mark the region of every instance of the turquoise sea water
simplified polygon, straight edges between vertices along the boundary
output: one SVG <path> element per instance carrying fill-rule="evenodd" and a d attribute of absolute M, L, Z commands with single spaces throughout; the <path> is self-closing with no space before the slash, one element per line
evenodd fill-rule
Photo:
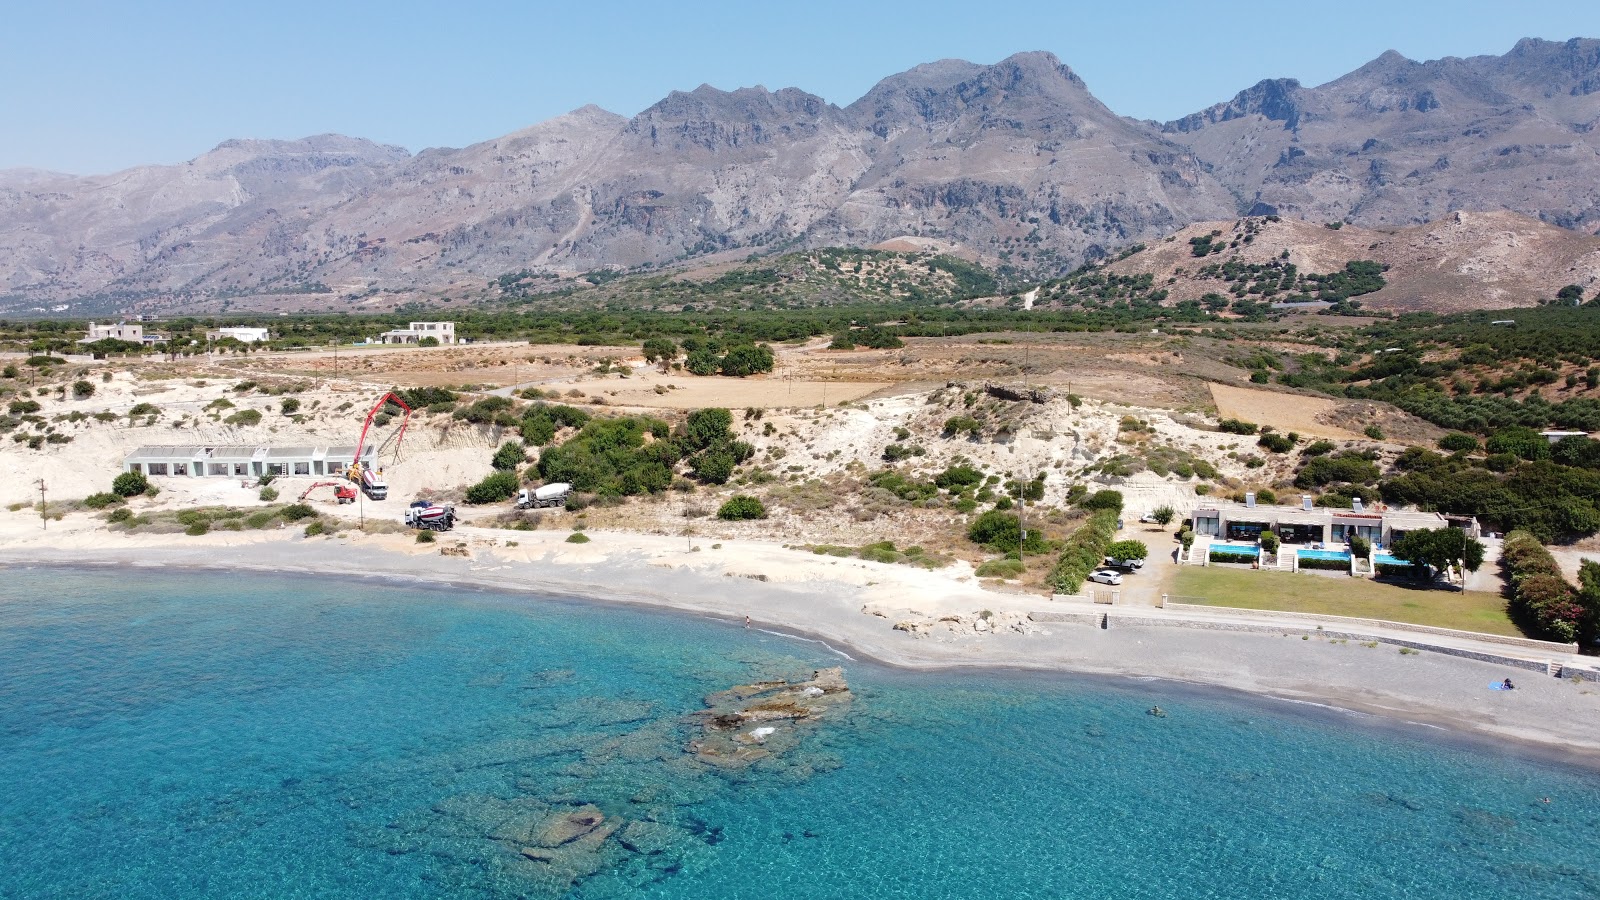
<path fill-rule="evenodd" d="M 0 596 L 0 897 L 638 897 L 1571 898 L 1600 896 L 1600 775 L 1430 730 L 1161 683 L 1002 673 L 910 673 L 841 659 L 818 645 L 688 617 L 491 593 L 310 578 L 140 572 L 5 570 Z M 740 771 L 711 770 L 683 752 L 704 694 L 758 678 L 795 677 L 842 662 L 857 696 L 845 714 L 806 729 L 798 749 Z M 562 871 L 518 854 L 532 824 L 587 803 L 633 828 L 632 850 L 615 838 Z"/>

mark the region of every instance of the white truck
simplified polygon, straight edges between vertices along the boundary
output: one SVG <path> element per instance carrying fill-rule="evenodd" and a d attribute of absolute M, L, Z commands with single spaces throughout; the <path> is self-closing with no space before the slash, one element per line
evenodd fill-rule
<path fill-rule="evenodd" d="M 520 490 L 515 508 L 521 510 L 533 508 L 554 507 L 563 506 L 572 491 L 572 486 L 567 483 L 552 483 L 532 490 L 526 489 Z"/>
<path fill-rule="evenodd" d="M 454 506 L 449 504 L 437 504 L 427 501 L 416 501 L 404 512 L 404 521 L 406 525 L 415 528 L 441 532 L 448 531 L 453 528 L 456 516 Z"/>
<path fill-rule="evenodd" d="M 369 498 L 375 500 L 383 500 L 387 498 L 388 492 L 388 486 L 381 470 L 375 471 L 369 468 L 362 471 L 360 486 Z"/>

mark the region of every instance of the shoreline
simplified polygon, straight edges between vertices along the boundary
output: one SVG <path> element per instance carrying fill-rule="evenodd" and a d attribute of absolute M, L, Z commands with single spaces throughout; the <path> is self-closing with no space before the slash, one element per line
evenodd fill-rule
<path fill-rule="evenodd" d="M 747 614 L 753 626 L 789 639 L 812 641 L 853 661 L 923 673 L 978 671 L 1150 681 L 1373 718 L 1395 727 L 1438 729 L 1457 739 L 1591 769 L 1600 768 L 1600 688 L 1522 672 L 1516 692 L 1490 692 L 1484 685 L 1508 674 L 1504 666 L 1436 654 L 1405 654 L 1329 638 L 1163 627 L 1096 629 L 1088 625 L 1050 622 L 1036 634 L 939 635 L 918 638 L 892 629 L 896 607 L 926 613 L 1059 609 L 1068 606 L 1033 595 L 998 594 L 943 574 L 890 565 L 815 558 L 759 542 L 725 541 L 728 551 L 689 549 L 681 539 L 592 531 L 590 545 L 564 545 L 564 533 L 461 530 L 456 535 L 471 542 L 472 557 L 442 556 L 436 546 L 411 544 L 408 535 L 367 535 L 333 541 L 271 531 L 235 541 L 220 536 L 146 535 L 126 540 L 101 530 L 62 531 L 50 537 L 74 536 L 67 541 L 16 540 L 0 552 L 0 567 L 168 569 L 387 580 L 404 585 L 475 589 L 536 599 L 694 614 L 738 626 Z"/>

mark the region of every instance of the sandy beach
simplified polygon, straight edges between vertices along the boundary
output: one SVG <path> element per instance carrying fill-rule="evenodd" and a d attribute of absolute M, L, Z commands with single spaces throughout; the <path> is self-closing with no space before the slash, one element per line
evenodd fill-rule
<path fill-rule="evenodd" d="M 986 667 L 1160 679 L 1213 686 L 1444 728 L 1459 734 L 1513 742 L 1586 765 L 1600 765 L 1600 685 L 1436 653 L 1398 651 L 1395 645 L 1315 636 L 1290 628 L 1274 635 L 1188 627 L 1100 627 L 1074 622 L 1041 621 L 1053 614 L 1106 610 L 1027 594 L 1000 593 L 981 587 L 962 563 L 935 571 L 819 555 L 769 542 L 591 532 L 589 544 L 566 544 L 567 532 L 459 528 L 432 545 L 416 544 L 409 533 L 365 534 L 352 530 L 335 537 L 304 537 L 298 528 L 200 535 L 112 534 L 86 516 L 71 516 L 41 531 L 35 518 L 0 516 L 0 565 L 119 566 L 135 574 L 141 567 L 188 567 L 402 580 L 472 590 L 479 588 L 528 594 L 531 600 L 554 597 L 640 605 L 720 618 L 823 642 L 844 656 L 921 670 Z M 1517 691 L 1488 691 L 1489 682 L 1513 677 Z M 922 637 L 894 627 L 907 620 L 923 622 Z"/>

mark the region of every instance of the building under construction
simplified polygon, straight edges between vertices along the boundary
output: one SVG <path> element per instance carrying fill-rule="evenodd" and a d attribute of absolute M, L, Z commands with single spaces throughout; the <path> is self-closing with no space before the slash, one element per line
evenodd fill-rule
<path fill-rule="evenodd" d="M 312 446 L 279 447 L 238 445 L 208 446 L 186 445 L 142 446 L 125 456 L 124 471 L 159 477 L 203 478 L 207 477 L 254 478 L 266 475 L 279 476 L 344 476 L 355 459 L 357 448 L 353 446 L 316 447 Z M 374 468 L 377 452 L 377 447 L 367 446 L 361 452 L 363 468 Z"/>

